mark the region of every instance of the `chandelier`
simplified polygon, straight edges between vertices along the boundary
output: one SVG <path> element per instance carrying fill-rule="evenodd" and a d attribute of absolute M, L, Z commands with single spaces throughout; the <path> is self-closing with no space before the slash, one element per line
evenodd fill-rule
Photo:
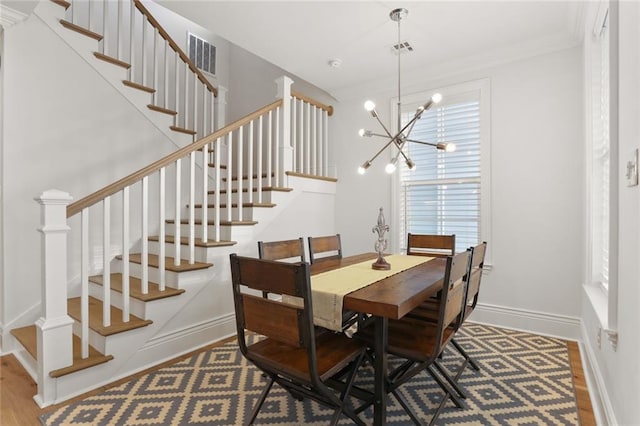
<path fill-rule="evenodd" d="M 374 136 L 378 137 L 389 138 L 388 142 L 372 157 L 358 168 L 359 174 L 364 174 L 374 160 L 388 147 L 393 144 L 397 149 L 397 152 L 385 168 L 386 173 L 393 173 L 396 169 L 399 160 L 401 155 L 406 165 L 410 170 L 414 170 L 416 166 L 403 150 L 404 145 L 408 142 L 432 146 L 439 150 L 449 152 L 453 152 L 456 148 L 455 144 L 442 142 L 438 143 L 411 139 L 410 135 L 416 122 L 420 119 L 423 113 L 442 100 L 442 95 L 438 93 L 433 94 L 431 98 L 418 108 L 413 116 L 404 126 L 402 125 L 401 94 L 401 63 L 400 59 L 402 46 L 400 32 L 401 20 L 405 18 L 408 14 L 408 10 L 404 8 L 398 8 L 390 11 L 390 19 L 398 24 L 398 43 L 395 47 L 397 51 L 398 60 L 397 113 L 397 127 L 398 131 L 394 136 L 381 120 L 375 108 L 375 103 L 370 100 L 365 102 L 364 107 L 378 122 L 384 131 L 384 134 L 376 133 L 370 130 L 360 129 L 359 133 L 360 137 L 370 137 Z"/>

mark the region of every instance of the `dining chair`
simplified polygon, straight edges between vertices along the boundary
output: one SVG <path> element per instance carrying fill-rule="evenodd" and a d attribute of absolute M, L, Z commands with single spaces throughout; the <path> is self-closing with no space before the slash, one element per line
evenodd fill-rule
<path fill-rule="evenodd" d="M 388 385 L 387 391 L 393 394 L 415 424 L 422 424 L 400 392 L 400 387 L 418 374 L 425 370 L 435 380 L 445 393 L 431 418 L 430 425 L 435 422 L 441 410 L 450 398 L 459 409 L 464 405 L 450 385 L 453 380 L 446 372 L 438 370 L 436 362 L 447 344 L 451 341 L 456 330 L 463 319 L 465 301 L 466 285 L 464 278 L 468 270 L 470 251 L 466 251 L 453 256 L 448 255 L 443 283 L 442 295 L 439 301 L 438 319 L 434 322 L 421 320 L 407 315 L 398 320 L 388 320 L 388 353 L 405 360 L 401 365 L 389 372 L 387 377 Z M 353 336 L 373 346 L 374 340 L 374 333 L 371 327 L 365 327 Z"/>
<path fill-rule="evenodd" d="M 294 262 L 305 262 L 305 256 L 304 241 L 302 237 L 296 239 L 273 241 L 258 241 L 258 254 L 260 259 L 273 260 L 286 260 Z"/>
<path fill-rule="evenodd" d="M 305 262 L 304 239 L 301 237 L 297 239 L 273 241 L 258 241 L 258 256 L 260 259 L 295 262 Z M 263 292 L 263 297 L 268 297 L 268 292 Z"/>
<path fill-rule="evenodd" d="M 435 257 L 444 257 L 455 254 L 455 234 L 447 235 L 423 234 L 416 234 L 408 233 L 407 238 L 407 255 L 417 255 Z"/>
<path fill-rule="evenodd" d="M 268 382 L 258 399 L 246 424 L 253 424 L 274 383 L 279 384 L 298 399 L 309 398 L 334 409 L 330 425 L 336 425 L 343 413 L 359 426 L 364 424 L 347 402 L 355 375 L 362 361 L 367 346 L 356 340 L 348 338 L 342 334 L 314 328 L 308 263 L 289 263 L 244 257 L 231 253 L 230 259 L 238 343 L 243 356 L 265 374 Z M 301 306 L 289 304 L 280 300 L 268 299 L 254 295 L 256 291 L 299 297 L 302 302 Z"/>
<path fill-rule="evenodd" d="M 487 245 L 487 242 L 483 242 L 471 248 L 471 259 L 467 279 L 467 292 L 464 312 L 463 317 L 463 324 L 474 310 L 477 304 L 485 257 Z M 479 367 L 476 362 L 472 359 L 460 344 L 454 339 L 450 342 L 474 370 L 479 371 Z"/>
<path fill-rule="evenodd" d="M 308 237 L 309 253 L 310 261 L 312 264 L 318 261 L 333 259 L 342 259 L 342 251 L 340 234 L 317 237 Z"/>

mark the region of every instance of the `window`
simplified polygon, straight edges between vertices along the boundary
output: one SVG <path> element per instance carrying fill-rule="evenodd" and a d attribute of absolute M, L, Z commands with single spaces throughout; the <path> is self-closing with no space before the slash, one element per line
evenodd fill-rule
<path fill-rule="evenodd" d="M 397 186 L 399 227 L 401 237 L 400 248 L 406 249 L 406 233 L 456 234 L 456 251 L 463 251 L 467 248 L 489 238 L 488 212 L 489 208 L 489 157 L 488 80 L 483 80 L 411 96 L 403 104 L 403 119 L 406 123 L 414 114 L 417 107 L 434 92 L 443 93 L 443 101 L 426 112 L 416 123 L 411 134 L 411 139 L 433 142 L 452 142 L 456 144 L 456 152 L 443 152 L 426 145 L 411 143 L 405 145 L 405 152 L 418 166 L 411 172 L 403 162 L 399 170 L 399 181 Z"/>
<path fill-rule="evenodd" d="M 189 59 L 195 64 L 197 68 L 210 74 L 215 75 L 216 55 L 216 47 L 201 38 L 200 38 L 193 34 L 189 33 L 188 36 L 188 43 Z"/>

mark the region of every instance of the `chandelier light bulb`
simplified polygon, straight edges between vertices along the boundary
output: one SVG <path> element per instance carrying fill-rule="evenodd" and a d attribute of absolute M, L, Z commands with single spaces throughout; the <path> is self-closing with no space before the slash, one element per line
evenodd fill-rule
<path fill-rule="evenodd" d="M 360 137 L 364 137 L 366 132 L 364 128 L 363 128 L 359 130 L 358 133 Z"/>
<path fill-rule="evenodd" d="M 394 173 L 396 169 L 396 165 L 392 163 L 390 163 L 386 165 L 385 168 L 386 173 L 390 174 Z"/>
<path fill-rule="evenodd" d="M 371 163 L 370 161 L 366 161 L 365 163 L 358 168 L 358 173 L 362 175 L 365 174 L 366 170 L 370 167 Z"/>
<path fill-rule="evenodd" d="M 455 152 L 457 147 L 456 146 L 454 143 L 447 143 L 446 146 L 445 151 L 448 152 Z"/>
<path fill-rule="evenodd" d="M 396 168 L 397 158 L 393 158 L 385 167 L 385 169 L 386 173 L 391 174 L 395 172 Z"/>
<path fill-rule="evenodd" d="M 374 110 L 376 105 L 375 104 L 373 101 L 369 100 L 368 100 L 364 103 L 364 107 L 366 111 L 370 112 Z"/>
<path fill-rule="evenodd" d="M 437 104 L 438 103 L 442 101 L 442 95 L 439 93 L 435 93 L 431 98 L 432 101 Z"/>

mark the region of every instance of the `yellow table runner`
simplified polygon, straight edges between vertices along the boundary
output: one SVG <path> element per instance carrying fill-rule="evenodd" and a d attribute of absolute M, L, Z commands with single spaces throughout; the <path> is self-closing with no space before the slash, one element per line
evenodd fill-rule
<path fill-rule="evenodd" d="M 411 256 L 397 254 L 384 257 L 391 266 L 391 270 L 373 270 L 370 265 L 376 260 L 370 260 L 334 270 L 311 276 L 312 304 L 313 304 L 314 324 L 336 331 L 340 331 L 342 327 L 342 319 L 343 299 L 346 294 L 367 286 L 388 277 L 426 262 L 432 259 L 431 257 Z"/>

